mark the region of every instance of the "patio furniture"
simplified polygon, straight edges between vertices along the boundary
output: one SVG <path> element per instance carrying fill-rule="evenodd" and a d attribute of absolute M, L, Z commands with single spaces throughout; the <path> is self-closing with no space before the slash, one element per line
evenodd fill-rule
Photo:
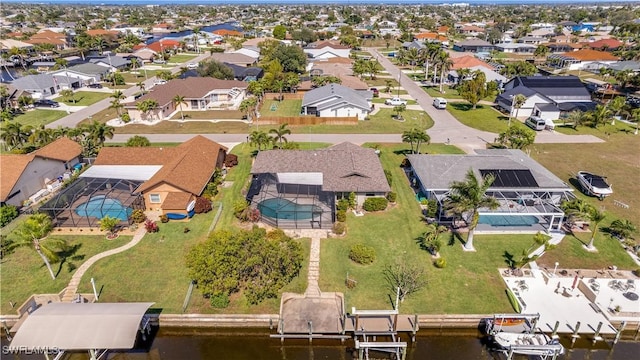
<path fill-rule="evenodd" d="M 635 284 L 635 280 L 631 279 L 628 279 L 626 284 L 627 290 L 636 290 Z"/>

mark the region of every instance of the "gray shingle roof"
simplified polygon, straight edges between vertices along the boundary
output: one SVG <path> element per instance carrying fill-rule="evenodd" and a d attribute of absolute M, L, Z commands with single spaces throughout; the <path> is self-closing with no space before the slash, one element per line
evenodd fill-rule
<path fill-rule="evenodd" d="M 319 110 L 330 108 L 344 104 L 348 104 L 365 110 L 369 110 L 370 106 L 367 100 L 367 97 L 371 98 L 372 94 L 369 92 L 363 93 L 339 84 L 329 84 L 309 91 L 305 94 L 303 99 L 302 106 L 316 107 Z"/>
<path fill-rule="evenodd" d="M 256 158 L 251 170 L 251 174 L 270 173 L 302 173 L 319 172 L 323 173 L 323 183 L 322 187 L 323 191 L 346 192 L 389 192 L 390 188 L 388 184 L 379 159 L 373 149 L 363 148 L 354 144 L 345 142 L 325 149 L 313 150 L 277 150 L 261 151 Z"/>
<path fill-rule="evenodd" d="M 464 40 L 457 43 L 456 44 L 456 45 L 461 46 L 493 46 L 492 44 L 484 40 L 478 39 L 467 39 L 469 40 Z"/>
<path fill-rule="evenodd" d="M 571 99 L 578 100 L 578 99 L 587 101 L 591 99 L 590 94 L 578 77 L 572 76 L 531 76 L 527 77 L 517 77 L 511 80 L 518 84 L 524 86 L 552 99 Z"/>
<path fill-rule="evenodd" d="M 48 88 L 55 87 L 54 79 L 51 74 L 37 74 L 33 75 L 29 75 L 19 78 L 15 79 L 11 84 L 18 89 L 25 90 L 31 90 L 44 89 Z"/>
<path fill-rule="evenodd" d="M 83 63 L 85 64 L 81 64 L 73 66 L 68 68 L 68 70 L 90 75 L 101 75 L 105 74 L 109 72 L 109 69 L 103 66 L 98 65 L 91 63 Z"/>
<path fill-rule="evenodd" d="M 493 149 L 489 150 L 476 150 L 477 155 L 407 155 L 417 177 L 425 188 L 431 190 L 448 190 L 452 181 L 463 181 L 470 167 L 479 178 L 481 169 L 518 170 L 529 169 L 538 184 L 538 189 L 557 189 L 567 191 L 572 191 L 569 186 L 551 172 L 519 150 L 509 149 Z"/>
<path fill-rule="evenodd" d="M 127 66 L 130 64 L 130 60 L 120 56 L 110 56 L 110 60 L 109 57 L 93 58 L 89 60 L 91 63 L 95 63 L 102 62 L 102 63 L 110 65 L 117 68 Z"/>

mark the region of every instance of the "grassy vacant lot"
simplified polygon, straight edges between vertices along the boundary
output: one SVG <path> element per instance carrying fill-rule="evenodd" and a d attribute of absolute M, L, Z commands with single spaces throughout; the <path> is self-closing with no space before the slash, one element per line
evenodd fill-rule
<path fill-rule="evenodd" d="M 37 127 L 41 125 L 45 125 L 60 119 L 68 115 L 66 112 L 61 110 L 53 110 L 33 109 L 27 111 L 23 114 L 16 117 L 12 121 L 20 124 L 23 126 L 30 126 Z M 5 122 L 0 122 L 0 129 L 4 126 Z"/>
<path fill-rule="evenodd" d="M 387 85 L 387 80 L 389 80 L 392 82 L 388 85 L 393 88 L 399 86 L 399 84 L 397 80 L 390 78 L 386 78 L 380 77 L 378 76 L 377 78 L 372 80 L 367 78 L 363 79 L 370 87 L 386 87 Z"/>
<path fill-rule="evenodd" d="M 243 114 L 238 110 L 224 110 L 219 110 L 195 111 L 183 111 L 185 119 L 193 119 L 195 120 L 200 119 L 204 119 L 208 120 L 213 119 L 236 119 L 240 120 Z M 178 112 L 171 119 L 181 119 L 179 108 L 178 107 Z"/>
<path fill-rule="evenodd" d="M 124 72 L 122 73 L 125 83 L 132 84 L 136 84 L 139 82 L 144 81 L 148 78 L 152 78 L 156 74 L 157 70 L 145 70 L 141 69 L 137 69 L 130 72 Z"/>
<path fill-rule="evenodd" d="M 103 236 L 74 236 L 68 235 L 62 236 L 56 235 L 55 231 L 49 236 L 66 239 L 69 248 L 61 254 L 62 261 L 52 265 L 54 270 L 57 274 L 57 278 L 52 280 L 42 260 L 32 248 L 17 248 L 14 253 L 5 256 L 0 263 L 0 271 L 2 275 L 0 279 L 0 291 L 2 295 L 2 300 L 0 304 L 0 313 L 5 314 L 14 314 L 16 310 L 11 308 L 10 302 L 15 303 L 17 308 L 32 294 L 58 293 L 66 287 L 75 269 L 92 256 L 103 251 L 121 246 L 131 240 L 131 236 L 121 236 L 114 240 L 108 240 Z M 10 239 L 13 234 L 8 234 Z"/>
<path fill-rule="evenodd" d="M 194 59 L 198 56 L 197 55 L 177 54 L 179 55 L 174 55 L 170 57 L 169 62 L 178 64 L 181 63 L 185 63 Z"/>
<path fill-rule="evenodd" d="M 184 123 L 172 121 L 163 121 L 158 124 L 153 126 L 138 124 L 134 124 L 116 128 L 116 133 L 121 134 L 151 134 L 155 133 L 164 134 L 196 134 L 219 133 L 245 133 L 249 132 L 249 125 L 241 121 L 220 122 L 214 123 L 207 121 L 185 121 Z M 181 118 L 178 112 L 177 118 Z"/>
<path fill-rule="evenodd" d="M 56 100 L 60 101 L 68 105 L 73 106 L 88 106 L 93 104 L 108 97 L 112 94 L 109 93 L 99 92 L 79 91 L 74 93 L 73 97 L 74 103 L 70 98 L 58 97 Z"/>
<path fill-rule="evenodd" d="M 603 201 L 599 201 L 595 198 L 582 195 L 579 190 L 575 191 L 576 195 L 581 196 L 600 209 L 604 209 L 610 216 L 601 224 L 606 227 L 614 218 L 622 218 L 630 220 L 640 229 L 640 199 L 637 195 L 638 191 L 637 179 L 640 179 L 640 163 L 638 159 L 638 152 L 631 149 L 638 149 L 640 138 L 632 133 L 624 130 L 631 128 L 618 122 L 615 128 L 610 125 L 596 129 L 579 127 L 577 133 L 589 133 L 607 140 L 603 143 L 591 144 L 533 144 L 530 155 L 564 181 L 579 189 L 575 176 L 578 171 L 585 170 L 606 176 L 614 189 L 614 194 Z M 628 209 L 615 205 L 613 200 L 618 200 L 628 205 Z"/>
<path fill-rule="evenodd" d="M 405 121 L 395 121 L 392 117 L 396 113 L 390 108 L 382 108 L 367 121 L 361 121 L 356 125 L 325 125 L 301 126 L 292 128 L 294 133 L 365 133 L 398 133 L 415 128 L 427 129 L 433 126 L 433 120 L 423 111 L 407 110 L 401 114 Z"/>
<path fill-rule="evenodd" d="M 467 103 L 450 103 L 447 107 L 451 114 L 459 120 L 462 123 L 468 126 L 480 130 L 498 134 L 508 129 L 508 117 L 502 114 L 488 105 L 482 105 L 478 104 L 476 109 L 472 109 L 471 105 Z M 512 119 L 511 123 L 520 126 L 525 126 L 522 122 Z"/>
<path fill-rule="evenodd" d="M 439 90 L 439 86 L 435 86 L 433 87 L 423 87 L 423 90 L 433 97 L 441 97 L 447 99 L 463 99 L 463 97 L 459 94 L 457 90 L 448 86 L 443 86 L 443 94 Z M 497 96 L 494 94 L 486 97 L 481 100 L 493 102 Z"/>
<path fill-rule="evenodd" d="M 80 291 L 91 291 L 90 279 L 93 277 L 102 289 L 101 300 L 107 302 L 136 301 L 156 301 L 155 307 L 162 308 L 165 313 L 181 313 L 183 304 L 190 282 L 187 269 L 184 261 L 186 253 L 197 243 L 204 241 L 217 209 L 215 206 L 213 211 L 207 214 L 197 215 L 188 222 L 171 222 L 160 225 L 160 232 L 146 235 L 134 249 L 101 260 L 87 271 L 80 285 Z M 257 306 L 250 306 L 242 296 L 232 297 L 232 303 L 224 312 L 274 313 L 278 311 L 279 299 L 270 299 Z M 187 311 L 195 313 L 210 313 L 215 312 L 197 289 L 193 293 L 189 307 Z M 306 272 L 300 276 L 287 286 L 287 291 L 303 291 L 306 286 Z M 305 248 L 306 257 L 308 258 L 309 240 L 299 240 Z M 136 274 L 122 281 L 125 274 Z M 185 226 L 191 230 L 184 234 Z"/>
<path fill-rule="evenodd" d="M 284 101 L 269 100 L 265 99 L 262 106 L 260 110 L 261 115 L 266 117 L 277 116 L 300 116 L 302 100 L 301 99 L 295 100 L 282 100 Z M 275 110 L 270 110 L 273 108 Z"/>

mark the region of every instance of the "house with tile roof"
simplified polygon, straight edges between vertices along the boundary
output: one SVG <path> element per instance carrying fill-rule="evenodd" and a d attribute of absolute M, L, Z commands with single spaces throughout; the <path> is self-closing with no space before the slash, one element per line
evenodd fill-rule
<path fill-rule="evenodd" d="M 575 76 L 516 76 L 504 85 L 505 91 L 498 96 L 495 101 L 500 108 L 509 113 L 515 115 L 516 110 L 512 106 L 513 98 L 519 94 L 524 95 L 527 99 L 517 112 L 518 118 L 525 118 L 532 115 L 551 120 L 555 120 L 574 110 L 586 111 L 593 109 L 595 105 L 588 90 L 579 78 Z"/>
<path fill-rule="evenodd" d="M 259 152 L 254 161 L 251 171 L 253 177 L 247 198 L 251 206 L 260 210 L 262 221 L 281 228 L 331 228 L 335 219 L 335 205 L 338 199 L 348 198 L 350 193 L 355 193 L 359 208 L 368 197 L 382 197 L 391 191 L 378 156 L 374 149 L 361 147 L 351 143 L 344 142 L 325 149 L 309 150 L 272 150 Z"/>
<path fill-rule="evenodd" d="M 370 91 L 358 91 L 339 84 L 330 84 L 308 91 L 304 96 L 302 103 L 302 113 L 305 115 L 315 115 L 319 117 L 350 117 L 357 116 L 359 120 L 364 120 L 369 114 L 372 109 L 372 103 L 373 93 Z"/>
<path fill-rule="evenodd" d="M 611 52 L 617 50 L 625 44 L 621 41 L 616 39 L 610 38 L 606 38 L 608 39 L 603 39 L 591 42 L 584 44 L 589 48 L 594 50 L 598 50 Z"/>
<path fill-rule="evenodd" d="M 190 77 L 182 79 L 173 79 L 166 83 L 154 86 L 151 91 L 139 98 L 134 102 L 124 104 L 124 109 L 128 111 L 131 120 L 162 120 L 169 119 L 180 108 L 172 101 L 176 95 L 184 96 L 185 100 L 182 104 L 182 111 L 231 110 L 237 109 L 245 96 L 248 83 L 235 80 L 224 80 L 207 77 Z M 137 104 L 147 100 L 155 100 L 159 106 L 146 115 L 137 109 Z"/>
<path fill-rule="evenodd" d="M 235 53 L 229 52 L 231 53 L 212 53 L 209 58 L 217 61 L 223 63 L 228 63 L 240 66 L 249 67 L 257 65 L 257 59 L 253 57 L 240 53 Z"/>
<path fill-rule="evenodd" d="M 66 34 L 53 31 L 45 29 L 31 36 L 26 42 L 33 45 L 40 44 L 49 44 L 54 46 L 58 50 L 62 50 L 68 47 L 70 42 L 68 37 Z"/>
<path fill-rule="evenodd" d="M 175 147 L 102 147 L 93 165 L 80 176 L 86 178 L 117 179 L 139 181 L 140 185 L 136 188 L 131 190 L 131 194 L 143 194 L 145 210 L 156 211 L 160 214 L 174 213 L 186 214 L 189 204 L 202 194 L 213 177 L 217 168 L 222 170 L 227 148 L 198 134 L 189 140 Z"/>
<path fill-rule="evenodd" d="M 81 162 L 82 147 L 77 143 L 67 138 L 63 137 L 29 154 L 10 154 L 4 153 L 0 154 L 0 199 L 0 203 L 21 207 L 30 198 L 36 201 L 62 185 L 60 180 L 66 173 L 70 173 L 75 165 Z"/>
<path fill-rule="evenodd" d="M 553 54 L 548 57 L 547 61 L 550 66 L 558 68 L 566 68 L 569 70 L 581 70 L 586 66 L 594 62 L 609 64 L 619 61 L 619 58 L 609 52 L 590 49 L 583 49 L 561 54 Z"/>
<path fill-rule="evenodd" d="M 329 41 L 317 41 L 309 44 L 303 49 L 304 53 L 308 56 L 313 59 L 325 59 L 335 57 L 349 58 L 351 50 L 349 46 L 342 45 Z"/>

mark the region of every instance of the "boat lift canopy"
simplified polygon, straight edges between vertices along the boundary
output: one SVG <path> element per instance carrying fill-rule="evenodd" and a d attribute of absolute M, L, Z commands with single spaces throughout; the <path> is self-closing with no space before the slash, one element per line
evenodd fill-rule
<path fill-rule="evenodd" d="M 9 346 L 9 351 L 40 351 L 44 349 L 54 349 L 58 351 L 79 350 L 120 349 L 124 350 L 133 348 L 145 313 L 155 303 L 48 303 L 29 315 L 19 329 Z"/>

